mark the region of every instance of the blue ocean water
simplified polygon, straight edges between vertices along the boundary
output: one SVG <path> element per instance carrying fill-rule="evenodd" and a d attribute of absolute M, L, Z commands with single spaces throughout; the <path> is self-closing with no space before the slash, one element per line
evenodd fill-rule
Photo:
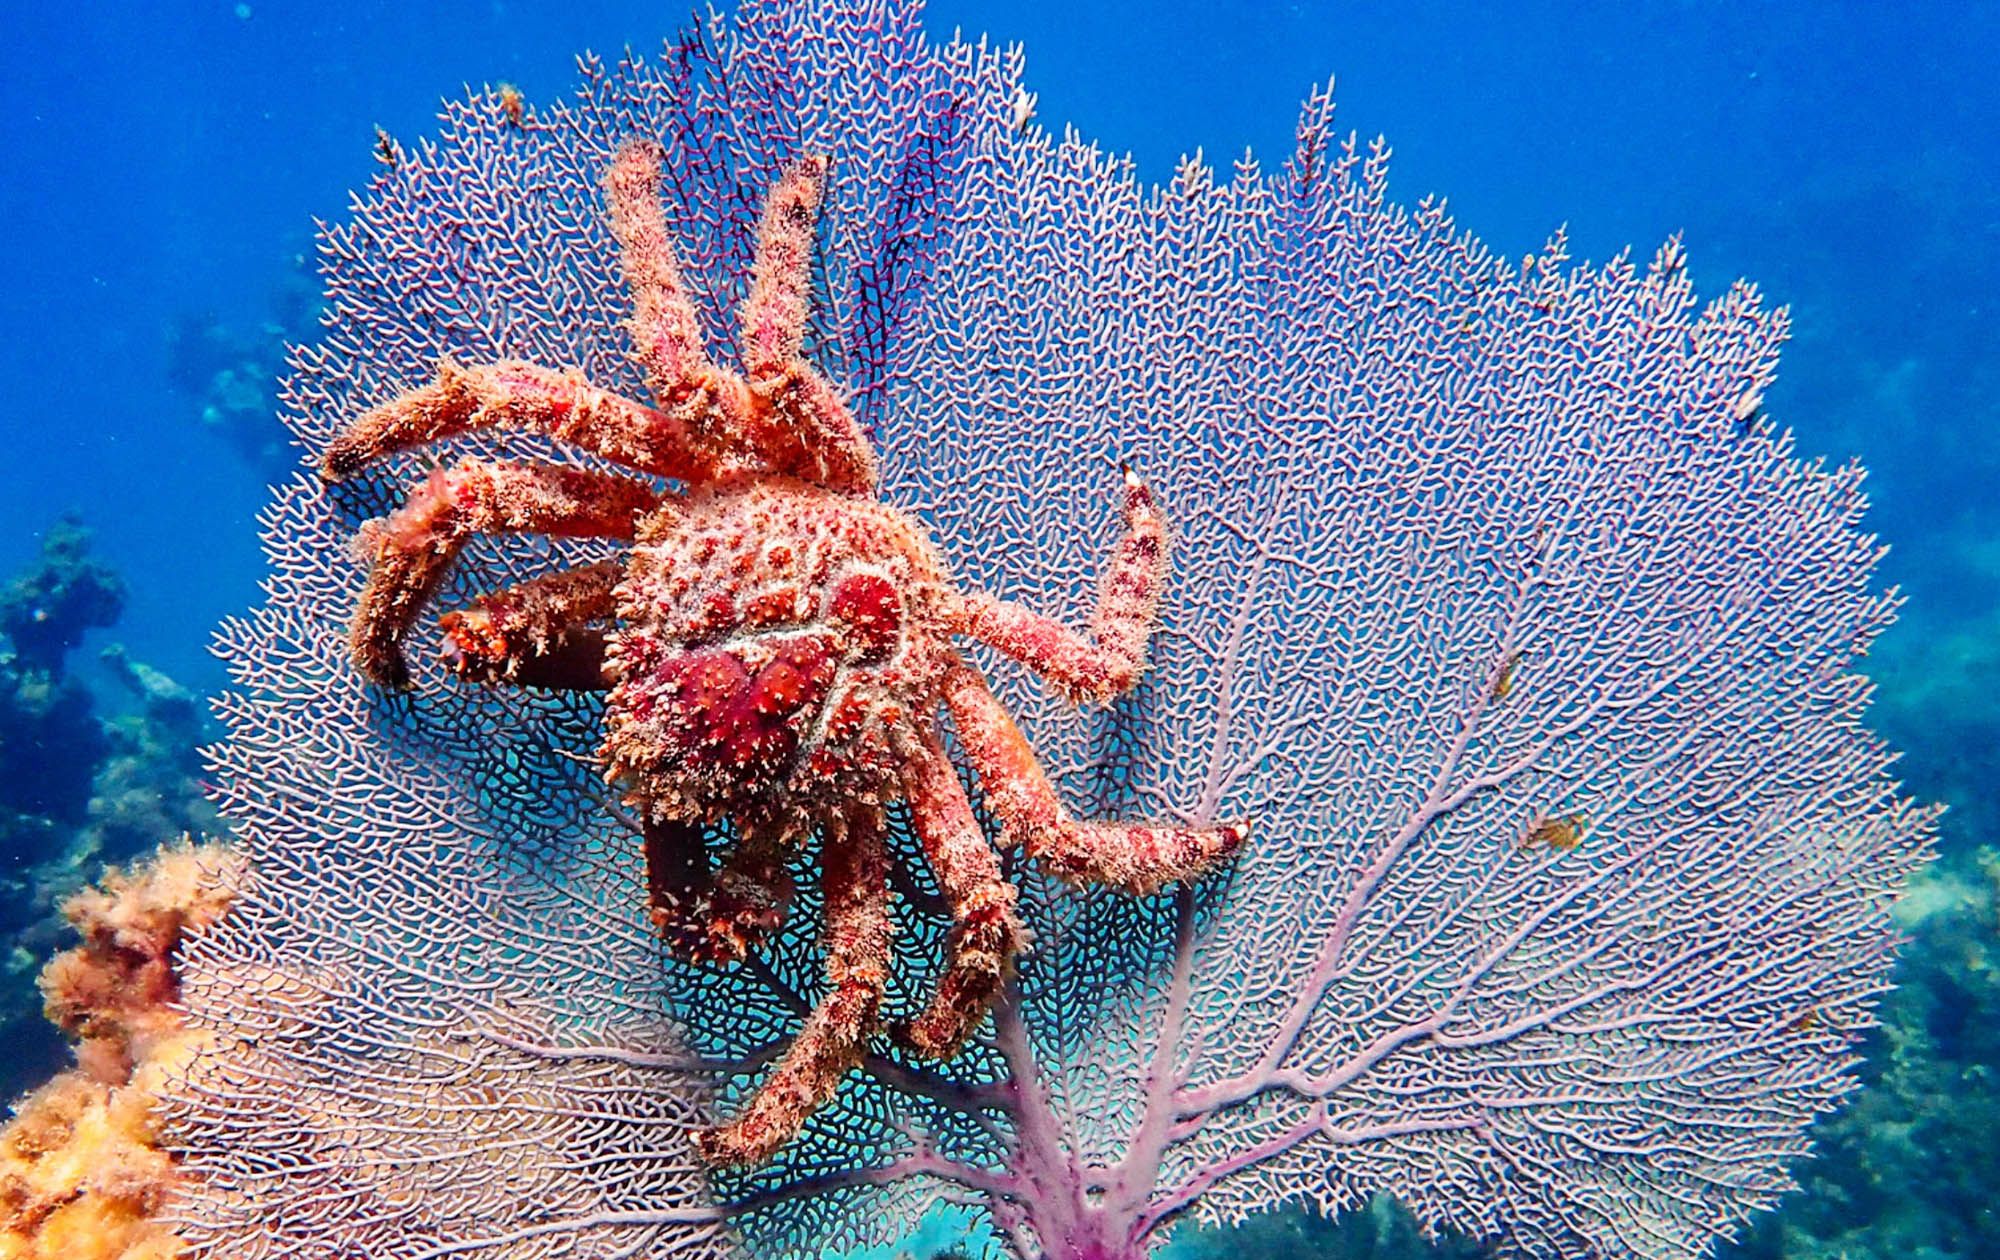
<path fill-rule="evenodd" d="M 2000 197 L 1999 5 L 1521 5 L 1074 3 L 938 0 L 930 25 L 1024 42 L 1043 123 L 1069 122 L 1158 180 L 1197 145 L 1218 164 L 1249 147 L 1275 164 L 1288 151 L 1299 97 L 1332 76 L 1345 125 L 1391 139 L 1395 195 L 1446 194 L 1461 224 L 1505 254 L 1525 254 L 1566 223 L 1575 257 L 1599 259 L 1682 231 L 1704 292 L 1744 274 L 1794 309 L 1796 336 L 1766 410 L 1809 451 L 1870 466 L 1874 529 L 1893 547 L 1882 573 L 1910 595 L 1905 624 L 1879 648 L 1879 728 L 1903 749 L 1912 790 L 1953 804 L 1944 846 L 1964 862 L 1992 837 L 1991 773 L 2000 754 L 2000 498 L 1989 489 L 2000 470 Z M 0 285 L 0 383 L 11 449 L 0 507 L 0 574 L 25 566 L 58 512 L 79 510 L 131 593 L 112 638 L 197 691 L 222 683 L 203 646 L 215 621 L 254 602 L 262 566 L 253 526 L 270 469 L 200 416 L 221 370 L 255 394 L 254 346 L 302 318 L 313 219 L 338 217 L 349 190 L 370 178 L 376 125 L 409 144 L 428 133 L 436 99 L 466 83 L 512 81 L 533 101 L 568 92 L 578 49 L 650 48 L 684 18 L 673 5 L 495 3 L 304 5 L 264 1 L 147 6 L 12 6 L 0 50 L 0 100 L 9 138 L 0 180 L 5 285 Z M 1932 1021 L 1946 1051 L 1969 1035 Z"/>
<path fill-rule="evenodd" d="M 1300 96 L 1331 76 L 1346 125 L 1391 139 L 1397 195 L 1446 194 L 1464 225 L 1507 254 L 1529 251 L 1567 223 L 1577 257 L 1599 258 L 1685 231 L 1696 275 L 1709 290 L 1745 274 L 1796 309 L 1799 331 L 1770 410 L 1812 449 L 1869 462 L 1881 533 L 1900 545 L 1888 568 L 1932 617 L 1982 607 L 1995 588 L 1969 544 L 1994 534 L 1991 317 L 2000 246 L 1992 174 L 2000 157 L 2000 95 L 1985 56 L 2000 33 L 2000 5 L 1557 5 L 1027 3 L 947 0 L 929 6 L 930 25 L 1025 42 L 1043 121 L 1066 120 L 1161 178 L 1192 148 L 1224 162 L 1248 147 L 1276 162 L 1288 151 Z M 673 5 L 456 3 L 428 4 L 180 3 L 162 6 L 13 7 L 0 72 L 9 143 L 0 189 L 6 283 L 0 294 L 0 377 L 13 442 L 6 495 L 0 497 L 0 567 L 16 567 L 56 511 L 82 508 L 134 591 L 121 635 L 142 656 L 197 684 L 216 681 L 202 648 L 217 614 L 250 603 L 260 564 L 250 520 L 263 499 L 260 481 L 223 441 L 193 422 L 200 405 L 170 380 L 169 334 L 178 321 L 211 317 L 232 330 L 254 331 L 287 301 L 316 217 L 334 217 L 372 172 L 373 126 L 410 141 L 429 130 L 436 100 L 468 83 L 513 81 L 532 99 L 568 92 L 578 49 L 649 48 L 682 19 Z"/>

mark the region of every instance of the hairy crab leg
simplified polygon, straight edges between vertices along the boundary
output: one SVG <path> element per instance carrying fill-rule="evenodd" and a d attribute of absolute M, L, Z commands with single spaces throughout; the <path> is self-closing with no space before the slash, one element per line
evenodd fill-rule
<path fill-rule="evenodd" d="M 765 430 L 754 439 L 758 448 L 786 453 L 800 464 L 799 475 L 842 492 L 872 494 L 876 486 L 875 460 L 865 435 L 830 383 L 802 358 L 802 348 L 809 305 L 814 229 L 825 191 L 826 159 L 810 154 L 789 167 L 769 192 L 760 223 L 750 289 L 740 311 L 740 351 L 750 386 L 759 405 L 754 423 Z"/>
<path fill-rule="evenodd" d="M 898 1033 L 898 1041 L 929 1059 L 954 1056 L 983 1019 L 1024 945 L 1026 934 L 1016 914 L 1017 889 L 1003 876 L 998 858 L 973 813 L 956 771 L 934 732 L 926 730 L 917 741 L 903 774 L 912 825 L 955 921 L 948 939 L 948 961 L 933 996 L 919 1015 Z"/>
<path fill-rule="evenodd" d="M 470 661 L 461 654 L 448 626 L 444 655 L 447 666 L 467 681 L 491 685 L 502 681 L 523 687 L 552 691 L 581 692 L 603 692 L 611 690 L 615 683 L 608 672 L 609 638 L 605 630 L 589 627 L 572 630 L 540 647 L 530 645 L 506 660 L 504 677 L 490 673 L 492 662 Z"/>
<path fill-rule="evenodd" d="M 665 931 L 665 922 L 679 923 L 693 908 L 710 884 L 710 871 L 702 823 L 654 818 L 642 816 L 640 825 L 647 875 L 650 918 L 656 929 Z"/>
<path fill-rule="evenodd" d="M 507 683 L 564 690 L 608 690 L 611 684 L 604 671 L 605 634 L 589 629 L 590 623 L 609 620 L 616 613 L 615 590 L 623 569 L 616 561 L 605 561 L 546 574 L 502 591 L 480 596 L 471 608 L 450 612 L 441 617 L 447 664 L 464 680 L 487 684 Z"/>
<path fill-rule="evenodd" d="M 1049 871 L 1070 884 L 1100 884 L 1136 895 L 1150 894 L 1166 884 L 1203 876 L 1241 846 L 1249 832 L 1244 823 L 1196 829 L 1159 823 L 1080 822 L 1071 818 L 1015 724 L 979 675 L 968 667 L 958 666 L 946 682 L 945 697 L 967 757 L 978 774 L 987 806 L 999 817 L 1008 836 Z"/>
<path fill-rule="evenodd" d="M 589 384 L 577 371 L 559 372 L 515 359 L 468 367 L 447 359 L 440 363 L 436 381 L 409 390 L 365 413 L 330 443 L 319 462 L 323 478 L 337 482 L 386 455 L 478 430 L 495 428 L 536 432 L 587 449 L 625 466 L 685 481 L 702 481 L 715 475 L 716 459 L 682 421 Z"/>
<path fill-rule="evenodd" d="M 639 517 L 658 506 L 662 495 L 640 482 L 593 470 L 534 463 L 502 463 L 470 457 L 429 477 L 395 513 L 364 528 L 360 544 L 373 552 L 373 569 L 351 625 L 350 646 L 358 670 L 380 685 L 401 688 L 409 683 L 400 643 L 466 541 L 476 534 L 518 532 L 631 540 Z"/>
<path fill-rule="evenodd" d="M 695 825 L 695 856 L 681 859 L 694 872 L 661 895 L 661 885 L 655 884 L 650 916 L 671 954 L 684 961 L 711 964 L 738 962 L 783 924 L 793 893 L 793 883 L 785 867 L 791 851 L 790 834 L 783 826 L 767 824 L 739 824 L 739 838 L 712 877 L 709 873 L 699 826 Z"/>
<path fill-rule="evenodd" d="M 826 908 L 822 935 L 828 991 L 810 1013 L 785 1055 L 746 1100 L 730 1123 L 698 1133 L 695 1143 L 703 1158 L 716 1167 L 760 1164 L 798 1135 L 806 1121 L 832 1096 L 841 1078 L 860 1060 L 867 1038 L 876 1026 L 889 969 L 891 934 L 882 821 L 878 811 L 864 806 L 827 830 L 822 861 Z"/>
<path fill-rule="evenodd" d="M 962 596 L 957 629 L 1034 669 L 1076 700 L 1104 703 L 1132 688 L 1143 670 L 1147 644 L 1156 621 L 1170 565 L 1165 525 L 1151 490 L 1129 469 L 1124 472 L 1124 529 L 1106 564 L 1088 639 L 1057 622 L 1009 602 L 978 593 Z"/>
<path fill-rule="evenodd" d="M 777 385 L 800 363 L 810 296 L 810 277 L 814 232 L 823 194 L 826 160 L 814 154 L 789 166 L 768 193 L 757 234 L 750 289 L 740 309 L 740 352 L 751 387 Z"/>
<path fill-rule="evenodd" d="M 602 179 L 612 231 L 620 246 L 624 274 L 633 299 L 633 312 L 626 322 L 648 388 L 659 406 L 725 442 L 749 412 L 748 388 L 735 374 L 709 363 L 699 319 L 683 280 L 661 201 L 661 170 L 665 155 L 660 145 L 649 139 L 633 139 L 620 148 Z"/>
<path fill-rule="evenodd" d="M 831 385 L 804 360 L 801 352 L 809 299 L 813 234 L 823 192 L 825 160 L 810 156 L 789 167 L 769 192 L 758 233 L 749 294 L 741 308 L 741 350 L 749 380 L 712 363 L 705 352 L 699 320 L 682 278 L 660 198 L 661 148 L 651 141 L 636 140 L 621 148 L 604 180 L 607 201 L 635 306 L 629 326 L 648 385 L 658 405 L 704 437 L 724 461 L 801 478 L 846 493 L 871 494 L 876 486 L 873 454 L 864 435 Z"/>

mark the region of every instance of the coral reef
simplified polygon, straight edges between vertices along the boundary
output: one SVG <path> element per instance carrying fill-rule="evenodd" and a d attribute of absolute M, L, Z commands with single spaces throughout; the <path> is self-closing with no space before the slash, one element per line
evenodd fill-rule
<path fill-rule="evenodd" d="M 44 534 L 40 564 L 12 580 L 0 597 L 0 631 L 12 646 L 13 665 L 21 671 L 46 675 L 59 675 L 65 654 L 80 642 L 87 629 L 112 625 L 124 607 L 124 587 L 117 575 L 89 556 L 90 534 L 75 516 L 63 516 Z"/>
<path fill-rule="evenodd" d="M 49 1019 L 76 1040 L 76 1064 L 17 1104 L 15 1117 L 0 1134 L 0 1260 L 164 1260 L 182 1253 L 181 1243 L 158 1217 L 179 1178 L 164 1144 L 156 1108 L 165 1081 L 184 1074 L 202 1035 L 186 1029 L 174 1005 L 180 994 L 176 958 L 186 935 L 212 925 L 225 913 L 243 876 L 242 862 L 221 846 L 168 847 L 135 869 L 107 871 L 99 886 L 70 898 L 62 910 L 84 943 L 54 959 L 41 975 Z"/>
<path fill-rule="evenodd" d="M 367 579 L 348 544 L 363 519 L 395 511 L 424 456 L 370 464 L 339 486 L 285 485 L 266 514 L 267 602 L 221 635 L 238 682 L 214 775 L 261 874 L 227 924 L 192 947 L 187 1002 L 200 1026 L 278 1056 L 268 1072 L 179 1094 L 196 1180 L 188 1228 L 209 1240 L 255 1232 L 315 1256 L 434 1254 L 436 1243 L 384 1235 L 376 1196 L 320 1161 L 289 1167 L 300 1110 L 425 1169 L 397 1207 L 479 1226 L 455 1251 L 505 1253 L 531 1237 L 578 1257 L 715 1246 L 722 1219 L 764 1254 L 895 1242 L 941 1197 L 981 1221 L 967 1253 L 1129 1260 L 1184 1223 L 1231 1224 L 1285 1202 L 1350 1213 L 1395 1194 L 1416 1222 L 1538 1255 L 1695 1256 L 1784 1192 L 1812 1121 L 1845 1098 L 1897 945 L 1890 909 L 1929 847 L 1931 816 L 1900 794 L 1851 665 L 1895 615 L 1874 586 L 1858 469 L 1805 462 L 1761 413 L 1787 323 L 1746 284 L 1699 305 L 1677 240 L 1644 260 L 1572 266 L 1561 237 L 1526 261 L 1495 259 L 1432 201 L 1404 209 L 1387 200 L 1387 150 L 1336 132 L 1325 94 L 1308 99 L 1289 161 L 1219 173 L 1191 160 L 1165 188 L 1027 121 L 1016 53 L 924 37 L 913 5 L 754 0 L 676 40 L 659 61 L 585 62 L 577 100 L 517 113 L 489 91 L 452 105 L 437 143 L 404 147 L 322 243 L 332 313 L 328 339 L 296 357 L 289 423 L 312 452 L 451 362 L 557 364 L 630 399 L 645 385 L 594 179 L 637 136 L 665 151 L 660 197 L 702 346 L 726 339 L 754 256 L 761 193 L 811 153 L 830 171 L 803 353 L 877 442 L 883 497 L 925 524 L 958 582 L 1049 611 L 1090 606 L 1110 519 L 1100 470 L 1145 468 L 1177 557 L 1144 683 L 1105 712 L 1050 695 L 1012 661 L 981 662 L 1074 817 L 1259 823 L 1228 879 L 1143 897 L 1083 895 L 1008 855 L 1034 944 L 959 1057 L 927 1063 L 880 1036 L 766 1169 L 714 1183 L 690 1180 L 689 1058 L 722 1082 L 723 1110 L 755 1094 L 823 993 L 812 881 L 765 953 L 721 969 L 673 960 L 652 928 L 645 829 L 604 786 L 601 698 L 568 690 L 458 685 L 431 627 L 412 627 L 412 691 L 382 696 L 350 669 L 346 622 Z M 404 1115 L 491 1071 L 508 1107 L 589 1112 L 532 1196 L 493 1191 L 502 1128 L 446 1147 Z M 911 820 L 895 811 L 886 842 L 897 867 L 895 977 L 948 955 L 952 907 Z M 441 576 L 441 605 L 612 559 L 604 541 L 482 535 L 477 570 Z M 545 443 L 504 429 L 463 440 L 481 459 L 544 459 Z M 276 1038 L 260 965 L 301 984 Z M 891 977 L 885 1010 L 921 1011 L 928 986 Z M 672 433 L 678 400 L 630 418 L 642 433 Z M 1001 831 L 982 782 L 969 787 L 989 842 Z"/>
<path fill-rule="evenodd" d="M 171 1094 L 265 1096 L 285 1137 L 274 1161 L 250 1141 L 237 1148 L 229 1180 L 247 1193 L 212 1204 L 209 1233 L 235 1260 L 283 1260 L 316 1253 L 313 1240 L 264 1228 L 269 1205 L 258 1194 L 297 1195 L 301 1170 L 317 1170 L 318 1211 L 310 1233 L 369 1245 L 339 1253 L 371 1255 L 478 1238 L 506 1203 L 561 1204 L 561 1190 L 598 1122 L 591 1101 L 659 1082 L 658 1067 L 675 1056 L 672 1029 L 652 1028 L 630 1048 L 635 1066 L 591 1065 L 567 1074 L 494 1040 L 497 1027 L 528 1045 L 544 1041 L 552 1031 L 522 1004 L 511 1016 L 490 1015 L 482 1032 L 442 1026 L 375 1064 L 388 1078 L 407 1073 L 410 1090 L 354 1090 L 336 1082 L 292 1075 L 299 1064 L 282 1043 L 322 1027 L 329 1008 L 356 996 L 337 973 L 257 963 L 234 972 L 184 976 L 184 943 L 230 914 L 251 876 L 241 855 L 224 846 L 178 844 L 127 870 L 112 869 L 62 908 L 84 943 L 54 958 L 41 975 L 48 1018 L 74 1041 L 75 1065 L 21 1100 L 0 1139 L 0 1260 L 165 1260 L 185 1254 L 175 1203 L 190 1187 L 176 1154 L 194 1137 L 210 1142 L 219 1118 L 212 1109 L 163 1101 Z M 654 1161 L 675 1161 L 690 1198 L 702 1181 L 690 1136 L 704 1119 L 693 1082 L 652 1099 L 653 1120 L 663 1133 Z M 735 1255 L 707 1207 L 691 1205 L 674 1254 L 724 1260 Z M 178 1003 L 216 1001 L 221 990 L 245 1018 L 220 1035 L 185 1024 Z M 549 1254 L 538 1230 L 488 1242 L 481 1254 L 525 1260 Z M 565 1227 L 587 1241 L 589 1222 Z M 704 1231 L 710 1245 L 690 1245 Z"/>
<path fill-rule="evenodd" d="M 160 1043 L 183 1033 L 182 1021 L 172 1008 L 181 995 L 176 953 L 187 935 L 217 921 L 232 902 L 244 871 L 242 861 L 226 848 L 212 843 L 171 845 L 133 869 L 109 868 L 97 885 L 72 896 L 63 906 L 64 917 L 83 938 L 83 944 L 53 959 L 39 978 L 48 1019 L 75 1041 L 79 1069 L 105 1084 L 125 1082 Z"/>
<path fill-rule="evenodd" d="M 203 717 L 197 696 L 154 668 L 132 658 L 115 643 L 104 650 L 99 659 L 125 691 L 125 707 L 102 721 L 105 749 L 93 779 L 85 844 L 90 852 L 117 859 L 146 850 L 170 838 L 185 834 L 213 836 L 222 830 L 222 822 L 201 788 L 202 761 L 199 750 Z"/>
<path fill-rule="evenodd" d="M 174 322 L 166 332 L 168 371 L 170 382 L 196 405 L 198 421 L 228 444 L 258 476 L 267 481 L 278 481 L 291 472 L 297 459 L 288 434 L 276 419 L 277 401 L 272 388 L 284 369 L 286 345 L 310 342 L 319 316 L 318 300 L 303 254 L 294 254 L 272 299 L 269 317 L 249 327 L 226 323 L 211 313 L 187 313 Z"/>
<path fill-rule="evenodd" d="M 57 908 L 104 861 L 124 861 L 183 834 L 217 832 L 221 822 L 198 788 L 200 715 L 193 695 L 113 645 L 102 654 L 107 674 L 124 696 L 100 695 L 68 669 L 70 654 L 89 630 L 114 625 L 123 606 L 123 586 L 115 574 L 91 556 L 89 532 L 68 516 L 48 530 L 39 561 L 0 593 L 0 849 L 9 859 L 0 876 L 0 920 L 9 927 L 12 944 L 0 967 L 0 1035 L 15 1052 L 0 1070 L 0 1090 L 10 1095 L 60 1062 L 61 1045 L 40 1019 L 32 981 L 63 931 Z"/>
<path fill-rule="evenodd" d="M 0 727 L 0 812 L 18 818 L 24 814 L 59 824 L 82 822 L 89 801 L 93 770 L 104 752 L 103 734 L 91 716 L 92 700 L 83 683 L 64 672 L 65 658 L 90 629 L 112 626 L 123 609 L 124 587 L 116 575 L 90 555 L 90 534 L 74 516 L 64 516 L 44 534 L 39 562 L 0 591 Z"/>
<path fill-rule="evenodd" d="M 1918 606 L 1872 656 L 1871 669 L 1881 683 L 1878 723 L 1911 752 L 1910 779 L 1950 807 L 1946 833 L 1961 856 L 2000 837 L 2000 734 L 2000 542 L 1982 540 L 1932 543 L 1935 562 L 1965 575 L 1965 598 L 1977 608 L 1961 616 Z"/>
<path fill-rule="evenodd" d="M 161 1070 L 150 1063 L 144 1075 L 114 1087 L 76 1071 L 59 1077 L 18 1104 L 16 1117 L 0 1135 L 0 1257 L 15 1260 L 161 1260 L 183 1253 L 177 1238 L 154 1217 L 176 1180 L 171 1159 L 160 1149 L 153 1111 Z"/>
<path fill-rule="evenodd" d="M 1870 1037 L 1867 1085 L 1854 1105 L 1822 1128 L 1819 1158 L 1800 1172 L 1803 1189 L 1730 1254 L 1749 1260 L 1856 1260 L 1871 1256 L 1947 1260 L 1984 1260 L 1995 1255 L 2000 1233 L 2000 1149 L 1993 1140 L 2000 1123 L 2000 1093 L 1993 1078 L 2000 1059 L 2000 850 L 1985 848 L 1946 861 L 1916 885 L 1898 916 L 1913 934 L 1895 992 L 1885 1005 L 1881 1029 Z"/>

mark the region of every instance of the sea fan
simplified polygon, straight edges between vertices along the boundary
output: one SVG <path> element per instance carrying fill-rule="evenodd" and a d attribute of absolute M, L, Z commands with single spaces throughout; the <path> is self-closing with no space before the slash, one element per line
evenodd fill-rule
<path fill-rule="evenodd" d="M 201 1188 L 184 1204 L 185 1230 L 213 1255 L 719 1255 L 729 1227 L 760 1255 L 894 1240 L 940 1197 L 962 1206 L 970 1248 L 1095 1260 L 1143 1255 L 1183 1215 L 1224 1222 L 1285 1202 L 1339 1212 L 1386 1191 L 1418 1215 L 1533 1255 L 1689 1256 L 1783 1190 L 1810 1121 L 1852 1087 L 1854 1044 L 1893 961 L 1888 905 L 1927 849 L 1929 817 L 1900 798 L 1848 664 L 1892 618 L 1893 598 L 1868 590 L 1878 544 L 1858 530 L 1860 469 L 1800 463 L 1760 410 L 1786 322 L 1742 284 L 1698 312 L 1677 241 L 1644 265 L 1569 266 L 1561 239 L 1523 262 L 1494 258 L 1430 200 L 1406 210 L 1385 200 L 1386 149 L 1336 135 L 1326 95 L 1311 97 L 1284 167 L 1185 165 L 1167 187 L 1031 121 L 1017 51 L 924 39 L 914 4 L 757 0 L 642 59 L 586 61 L 574 101 L 537 110 L 485 92 L 448 106 L 437 142 L 380 148 L 385 171 L 321 243 L 331 311 L 324 340 L 296 353 L 287 406 L 308 451 L 449 356 L 560 363 L 637 394 L 598 177 L 626 138 L 654 136 L 667 150 L 667 205 L 692 283 L 740 284 L 761 194 L 790 156 L 826 152 L 833 172 L 810 357 L 847 390 L 885 457 L 886 497 L 923 518 L 964 580 L 1056 615 L 1089 606 L 1120 460 L 1145 472 L 1174 523 L 1176 570 L 1146 681 L 1111 712 L 1077 711 L 999 661 L 983 662 L 1078 815 L 1253 819 L 1253 839 L 1228 876 L 1150 899 L 1082 893 L 1016 868 L 1036 946 L 982 1038 L 945 1065 L 907 1063 L 886 1042 L 770 1168 L 709 1186 L 689 1155 L 687 1128 L 751 1084 L 813 993 L 812 904 L 761 961 L 727 972 L 676 966 L 649 933 L 638 841 L 594 773 L 595 701 L 460 687 L 421 665 L 413 700 L 374 695 L 346 665 L 345 625 L 363 572 L 345 546 L 360 517 L 388 510 L 416 468 L 408 459 L 337 497 L 303 477 L 282 489 L 263 523 L 274 563 L 267 604 L 221 636 L 238 684 L 217 776 L 257 872 L 232 920 L 190 950 L 188 1005 L 219 1047 L 176 1104 L 175 1126 Z M 483 549 L 445 602 L 548 568 L 557 549 L 517 539 Z M 940 950 L 932 895 L 902 890 L 904 1004 Z M 714 286 L 697 297 L 716 345 L 740 293 Z"/>

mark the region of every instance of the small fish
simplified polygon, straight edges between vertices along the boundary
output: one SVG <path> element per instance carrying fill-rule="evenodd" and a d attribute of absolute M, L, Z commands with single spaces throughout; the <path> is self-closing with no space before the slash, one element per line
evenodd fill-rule
<path fill-rule="evenodd" d="M 1587 818 L 1581 811 L 1553 817 L 1539 816 L 1530 825 L 1517 845 L 1524 852 L 1540 847 L 1566 853 L 1579 847 L 1587 835 Z"/>

